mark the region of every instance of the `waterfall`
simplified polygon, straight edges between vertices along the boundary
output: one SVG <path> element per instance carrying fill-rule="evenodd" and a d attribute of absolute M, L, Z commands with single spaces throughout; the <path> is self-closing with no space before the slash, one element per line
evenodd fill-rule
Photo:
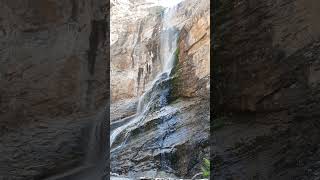
<path fill-rule="evenodd" d="M 176 10 L 176 7 L 171 7 L 173 8 L 169 8 L 165 9 L 162 20 L 163 23 L 162 28 L 160 39 L 160 55 L 163 66 L 162 72 L 170 73 L 173 67 L 173 62 L 175 57 L 174 54 L 177 48 L 177 39 L 178 35 L 177 31 L 173 25 L 173 18 L 175 14 Z"/>
<path fill-rule="evenodd" d="M 85 162 L 85 164 L 91 164 L 93 165 L 102 164 L 106 163 L 105 154 L 107 153 L 106 148 L 107 150 L 106 142 L 107 144 L 106 133 L 107 135 L 106 128 L 107 130 L 106 121 L 106 113 L 103 109 L 98 115 L 92 128 L 87 151 Z"/>
<path fill-rule="evenodd" d="M 126 132 L 130 127 L 139 125 L 145 118 L 150 108 L 154 106 L 154 101 L 157 99 L 159 102 L 159 106 L 166 106 L 167 98 L 169 91 L 167 87 L 163 87 L 163 84 L 167 82 L 169 78 L 169 76 L 174 64 L 175 52 L 177 48 L 177 44 L 178 30 L 174 27 L 173 18 L 176 11 L 176 7 L 172 7 L 170 8 L 166 8 L 162 16 L 162 28 L 160 34 L 160 57 L 162 69 L 153 81 L 150 89 L 149 89 L 142 94 L 139 99 L 136 115 L 131 121 L 115 129 L 111 132 L 110 139 L 110 148 L 112 148 L 119 135 L 123 133 L 126 138 L 129 132 Z M 124 139 L 122 143 L 119 147 L 125 143 Z"/>
<path fill-rule="evenodd" d="M 83 163 L 79 166 L 77 166 L 61 174 L 55 175 L 47 178 L 44 180 L 105 180 L 107 175 L 106 169 L 107 169 L 107 139 L 107 124 L 108 120 L 106 116 L 108 112 L 104 107 L 97 115 L 90 117 L 90 118 L 94 123 L 90 130 L 89 140 L 87 146 L 87 150 L 85 159 Z"/>

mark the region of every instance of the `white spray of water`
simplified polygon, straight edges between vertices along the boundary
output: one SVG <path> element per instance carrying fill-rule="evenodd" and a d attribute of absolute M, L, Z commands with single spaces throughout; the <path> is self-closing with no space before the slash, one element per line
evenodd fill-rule
<path fill-rule="evenodd" d="M 167 8 L 164 13 L 163 21 L 163 25 L 161 33 L 160 51 L 160 55 L 163 66 L 162 72 L 165 72 L 170 73 L 171 69 L 173 68 L 174 52 L 176 51 L 177 47 L 177 42 L 176 42 L 178 34 L 173 25 L 174 21 L 173 18 L 175 14 L 176 10 L 176 6 L 171 8 Z"/>

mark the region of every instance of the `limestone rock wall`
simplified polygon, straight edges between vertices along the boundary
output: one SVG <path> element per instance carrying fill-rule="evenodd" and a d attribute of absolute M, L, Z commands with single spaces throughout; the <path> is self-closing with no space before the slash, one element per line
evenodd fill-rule
<path fill-rule="evenodd" d="M 210 22 L 209 18 L 210 0 L 185 0 L 176 6 L 172 21 L 173 25 L 179 30 L 179 36 L 176 54 L 175 67 L 172 73 L 172 80 L 162 82 L 158 87 L 152 89 L 154 94 L 166 87 L 171 90 L 168 105 L 160 105 L 156 95 L 150 103 L 151 109 L 140 121 L 139 125 L 130 127 L 114 141 L 113 148 L 124 141 L 122 135 L 128 134 L 125 145 L 115 149 L 111 154 L 111 171 L 123 175 L 128 175 L 134 177 L 155 177 L 163 173 L 181 178 L 190 178 L 201 170 L 203 158 L 209 156 L 209 142 L 210 120 L 209 109 L 210 47 Z M 118 27 L 113 33 L 111 48 L 111 94 L 112 98 L 111 109 L 112 129 L 132 119 L 136 109 L 137 103 L 136 97 L 140 96 L 143 91 L 147 89 L 154 77 L 160 70 L 161 64 L 159 56 L 161 56 L 159 34 L 162 24 L 161 14 L 155 13 L 149 8 L 144 17 L 140 17 L 142 12 L 133 13 L 129 11 L 127 14 L 132 13 L 132 16 L 124 18 L 125 22 L 120 26 L 117 22 L 111 23 L 111 29 Z M 116 21 L 120 19 L 120 15 L 116 13 L 114 17 Z M 116 9 L 117 3 L 113 5 Z M 133 10 L 133 7 L 128 9 Z"/>
<path fill-rule="evenodd" d="M 123 99 L 136 97 L 140 95 L 150 86 L 150 82 L 160 70 L 161 64 L 159 57 L 160 39 L 160 29 L 162 25 L 161 12 L 163 8 L 156 6 L 143 8 L 143 6 L 138 3 L 131 6 L 126 6 L 122 3 L 116 1 L 111 9 L 111 92 L 112 101 L 117 101 Z M 189 96 L 196 96 L 196 91 L 201 87 L 193 82 L 201 78 L 206 85 L 201 85 L 207 92 L 209 87 L 209 41 L 210 37 L 209 32 L 209 8 L 210 2 L 205 0 L 197 1 L 186 0 L 177 5 L 175 14 L 172 21 L 177 28 L 181 31 L 181 41 L 179 46 L 183 46 L 181 53 L 188 51 L 187 55 L 181 54 L 183 60 L 178 63 L 184 63 L 183 77 L 180 81 L 184 81 L 184 85 L 178 85 L 183 90 L 182 94 Z M 127 12 L 120 11 L 120 9 L 126 8 Z M 190 67 L 195 75 L 190 74 Z M 124 23 L 119 24 L 119 20 Z"/>
<path fill-rule="evenodd" d="M 105 51 L 103 47 L 106 33 L 104 16 L 98 14 L 98 9 L 102 4 L 98 1 L 69 1 L 60 2 L 56 1 L 1 1 L 1 41 L 0 39 L 1 50 L 0 55 L 1 59 L 0 76 L 1 86 L 0 90 L 1 94 L 1 116 L 12 114 L 19 115 L 24 122 L 36 115 L 50 115 L 55 116 L 68 114 L 79 111 L 85 111 L 101 105 L 101 101 L 106 99 L 104 82 L 106 78 L 106 66 Z M 91 3 L 96 4 L 100 3 L 99 7 Z"/>
<path fill-rule="evenodd" d="M 196 3 L 199 3 L 198 7 L 196 11 L 192 10 L 190 4 L 186 3 L 181 7 L 186 13 L 190 11 L 194 13 L 192 15 L 187 17 L 187 20 L 181 30 L 178 45 L 178 50 L 176 56 L 176 66 L 174 70 L 173 89 L 172 97 L 197 97 L 199 96 L 207 98 L 209 97 L 210 85 L 210 14 L 210 2 L 203 0 Z"/>
<path fill-rule="evenodd" d="M 290 60 L 284 61 L 298 50 L 319 39 L 320 33 L 319 25 L 315 19 L 319 14 L 318 10 L 319 5 L 318 1 L 308 0 L 309 1 L 296 0 L 288 2 L 286 1 L 272 1 L 259 0 L 257 1 L 226 1 L 222 2 L 217 17 L 217 31 L 216 48 L 217 54 L 216 59 L 220 59 L 215 64 L 215 69 L 214 71 L 217 75 L 217 103 L 221 105 L 225 108 L 242 111 L 271 110 L 271 107 L 278 109 L 286 104 L 270 105 L 264 104 L 265 100 L 278 97 L 277 92 L 281 90 L 286 91 L 290 94 L 294 88 L 288 88 L 295 83 L 290 80 L 290 72 L 293 72 L 293 66 L 298 66 L 299 62 L 295 60 Z"/>
<path fill-rule="evenodd" d="M 0 155 L 0 179 L 27 179 L 42 178 L 59 168 L 68 169 L 72 164 L 79 163 L 84 157 L 86 132 L 93 121 L 94 117 L 85 120 L 81 117 L 95 112 L 106 104 L 108 97 L 106 82 L 107 78 L 106 68 L 107 62 L 105 52 L 106 23 L 104 19 L 105 2 L 98 0 L 68 0 L 64 1 L 54 0 L 1 0 L 0 5 L 0 140 L 0 152 L 4 155 Z"/>
<path fill-rule="evenodd" d="M 119 27 L 120 30 L 125 29 L 123 32 L 119 32 L 118 39 L 111 46 L 111 95 L 112 101 L 116 101 L 122 99 L 136 97 L 142 93 L 146 89 L 149 82 L 154 79 L 155 75 L 160 71 L 161 64 L 158 56 L 159 52 L 159 33 L 161 26 L 161 20 L 159 12 L 158 15 L 147 14 L 146 17 L 140 18 L 134 21 L 126 22 L 125 20 L 122 25 L 123 27 Z M 111 23 L 111 30 L 118 26 L 113 27 Z M 116 15 L 111 14 L 111 18 Z"/>
<path fill-rule="evenodd" d="M 319 41 L 320 33 L 319 24 L 314 20 L 320 16 L 319 12 L 320 2 L 313 0 L 294 0 L 290 1 L 280 0 L 266 0 L 244 1 L 229 0 L 220 2 L 216 12 L 216 23 L 214 45 L 214 62 L 213 87 L 215 105 L 214 110 L 217 116 L 213 121 L 215 135 L 212 143 L 214 170 L 214 179 L 289 179 L 319 179 L 319 148 L 320 136 L 315 132 L 319 131 L 319 80 Z"/>

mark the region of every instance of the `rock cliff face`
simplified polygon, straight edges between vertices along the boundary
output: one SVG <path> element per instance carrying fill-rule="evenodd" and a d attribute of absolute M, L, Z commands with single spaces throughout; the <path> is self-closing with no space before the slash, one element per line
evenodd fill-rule
<path fill-rule="evenodd" d="M 81 145 L 81 137 L 85 135 L 92 120 L 83 118 L 80 116 L 93 116 L 87 112 L 93 113 L 103 106 L 108 99 L 106 81 L 106 57 L 105 52 L 106 22 L 104 22 L 104 14 L 105 2 L 97 0 L 69 0 L 65 1 L 49 0 L 2 0 L 0 4 L 0 96 L 0 150 L 3 154 L 0 158 L 0 179 L 28 179 L 45 177 L 48 173 L 58 168 L 67 168 L 72 164 L 79 162 L 84 156 L 85 139 Z"/>
<path fill-rule="evenodd" d="M 320 136 L 315 132 L 319 130 L 318 124 L 319 106 L 319 42 L 320 32 L 319 25 L 315 19 L 319 16 L 320 2 L 311 0 L 307 1 L 298 0 L 288 1 L 259 0 L 255 1 L 230 1 L 221 1 L 216 13 L 217 20 L 215 52 L 214 75 L 215 108 L 218 117 L 214 120 L 216 137 L 214 147 L 215 154 L 214 165 L 215 179 L 314 179 L 319 176 L 319 148 Z"/>
<path fill-rule="evenodd" d="M 175 7 L 175 13 L 172 18 L 172 23 L 179 33 L 175 61 L 175 67 L 171 73 L 171 78 L 157 81 L 147 96 L 152 100 L 149 104 L 152 108 L 141 119 L 137 125 L 129 128 L 121 134 L 112 147 L 111 158 L 111 172 L 133 177 L 142 176 L 154 177 L 165 176 L 182 177 L 189 178 L 199 172 L 203 158 L 209 156 L 209 92 L 210 64 L 209 60 L 210 54 L 209 49 L 210 33 L 209 8 L 210 1 L 204 0 L 197 1 L 187 0 L 182 2 Z M 114 41 L 111 46 L 111 94 L 112 98 L 111 111 L 111 131 L 137 118 L 136 109 L 138 99 L 150 86 L 163 65 L 161 61 L 161 34 L 163 23 L 163 8 L 153 7 L 148 9 L 144 16 L 139 16 L 141 12 L 134 16 L 136 9 L 131 9 L 133 16 L 123 18 L 114 10 L 114 18 L 116 22 L 120 18 L 129 19 L 128 23 L 123 23 L 121 28 L 114 32 Z M 161 99 L 164 95 L 165 90 L 169 90 L 168 101 L 161 105 Z M 122 4 L 116 4 L 112 7 L 116 9 Z M 111 19 L 111 30 L 114 24 Z M 115 21 L 115 28 L 119 26 Z"/>
<path fill-rule="evenodd" d="M 126 6 L 122 3 L 115 4 L 111 9 L 111 96 L 113 103 L 118 100 L 136 97 L 140 95 L 151 85 L 150 83 L 161 69 L 160 52 L 160 31 L 162 26 L 161 17 L 161 13 L 163 13 L 164 7 L 156 6 L 147 7 L 143 9 L 139 3 L 133 3 L 128 8 L 128 12 L 132 12 L 127 14 L 120 10 Z M 190 1 L 185 1 L 178 5 L 175 16 L 173 18 L 173 22 L 177 28 L 181 30 L 181 41 L 179 46 L 182 46 L 181 56 L 187 56 L 181 58 L 190 65 L 185 65 L 182 75 L 187 79 L 192 77 L 190 81 L 204 78 L 207 84 L 206 92 L 208 92 L 209 84 L 209 41 L 210 37 L 209 30 L 209 2 L 205 1 L 194 2 Z M 192 94 L 198 87 L 190 87 L 188 90 L 188 86 L 196 83 L 184 81 L 184 87 L 186 94 Z M 189 74 L 187 67 L 192 67 L 192 63 L 197 65 L 190 71 L 195 75 Z M 180 61 L 181 67 L 184 62 Z M 196 10 L 191 7 L 197 7 Z"/>
<path fill-rule="evenodd" d="M 180 33 L 178 49 L 176 66 L 174 70 L 173 77 L 174 75 L 173 83 L 173 87 L 174 87 L 172 95 L 174 97 L 200 97 L 209 98 L 210 82 L 210 30 L 209 1 L 200 1 L 199 4 L 195 4 L 200 7 L 195 11 L 186 7 L 193 7 L 188 4 L 182 4 L 185 5 L 179 8 L 183 9 L 186 13 L 194 12 L 188 19 L 185 23 Z"/>
<path fill-rule="evenodd" d="M 154 79 L 156 72 L 159 72 L 161 63 L 158 56 L 159 46 L 159 34 L 161 26 L 161 20 L 160 15 L 161 7 L 153 6 L 144 8 L 140 1 L 134 2 L 126 2 L 129 3 L 114 1 L 110 11 L 110 18 L 111 20 L 110 25 L 111 35 L 110 33 L 111 43 L 110 51 L 111 53 L 111 70 L 110 74 L 111 78 L 111 98 L 112 102 L 123 99 L 136 97 L 142 93 L 150 80 Z"/>

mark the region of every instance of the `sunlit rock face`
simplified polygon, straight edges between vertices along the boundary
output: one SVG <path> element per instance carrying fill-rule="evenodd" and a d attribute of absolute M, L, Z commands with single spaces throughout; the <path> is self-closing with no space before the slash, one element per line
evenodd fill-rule
<path fill-rule="evenodd" d="M 149 1 L 144 2 L 114 1 L 111 10 L 111 91 L 112 102 L 121 99 L 136 97 L 142 94 L 146 88 L 150 86 L 150 82 L 161 69 L 161 64 L 159 56 L 160 51 L 160 30 L 162 26 L 161 13 L 164 9 L 164 5 L 173 6 L 173 4 L 167 4 Z M 196 76 L 202 78 L 206 77 L 209 83 L 209 41 L 210 37 L 209 33 L 209 2 L 201 1 L 184 1 L 176 6 L 176 13 L 170 22 L 180 31 L 185 31 L 189 34 L 187 38 L 189 39 L 185 48 L 194 47 L 188 53 L 188 57 L 195 56 L 195 62 L 197 69 Z M 193 82 L 189 82 L 183 87 L 186 87 Z M 198 7 L 195 11 L 192 7 Z M 198 68 L 199 65 L 205 69 Z M 199 48 L 200 52 L 195 53 Z M 194 90 L 185 90 L 188 91 L 196 91 Z M 191 73 L 187 78 L 191 77 Z"/>
<path fill-rule="evenodd" d="M 178 42 L 178 46 L 179 52 L 177 55 L 177 59 L 176 66 L 173 72 L 173 76 L 174 78 L 172 82 L 173 88 L 172 97 L 209 97 L 210 81 L 210 24 L 209 7 L 210 1 L 197 1 L 196 4 L 190 4 L 191 1 L 185 1 L 187 2 L 182 4 L 179 7 L 180 11 L 180 15 L 176 21 L 179 25 L 180 16 L 186 18 L 182 26 Z M 192 10 L 193 5 L 197 7 L 197 11 Z"/>
<path fill-rule="evenodd" d="M 111 40 L 111 86 L 111 97 L 112 101 L 116 101 L 120 99 L 135 97 L 141 94 L 144 90 L 149 81 L 153 79 L 156 74 L 160 69 L 160 62 L 158 57 L 159 41 L 159 32 L 161 25 L 160 11 L 162 8 L 158 6 L 145 7 L 144 3 L 138 1 L 136 2 L 124 2 L 114 1 L 110 13 L 111 23 L 110 28 L 111 32 L 110 36 Z"/>

